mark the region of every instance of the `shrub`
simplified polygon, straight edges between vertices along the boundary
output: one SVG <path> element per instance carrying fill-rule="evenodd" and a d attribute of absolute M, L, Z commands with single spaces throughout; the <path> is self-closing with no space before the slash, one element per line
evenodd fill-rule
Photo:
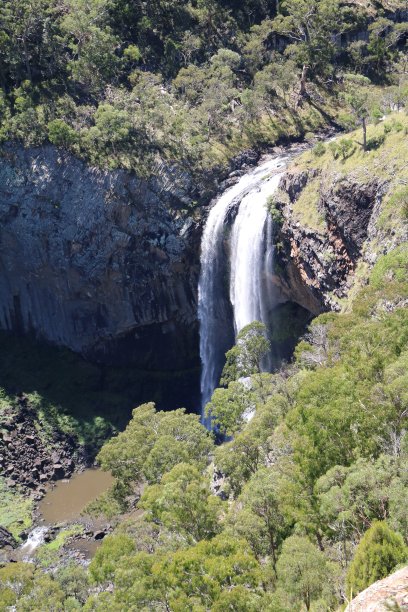
<path fill-rule="evenodd" d="M 404 125 L 399 121 L 395 119 L 392 119 L 392 120 L 384 124 L 384 133 L 387 134 L 393 132 L 399 132 L 403 130 L 404 129 Z"/>
<path fill-rule="evenodd" d="M 380 521 L 374 523 L 365 533 L 358 546 L 353 560 L 349 568 L 347 576 L 347 590 L 352 596 L 368 587 L 375 582 L 389 575 L 396 566 L 407 558 L 407 551 L 402 536 L 398 533 L 390 529 L 385 522 Z"/>
<path fill-rule="evenodd" d="M 368 151 L 377 149 L 378 148 L 384 143 L 385 139 L 385 134 L 381 135 L 372 137 L 367 140 L 366 149 Z"/>
<path fill-rule="evenodd" d="M 268 198 L 267 205 L 269 213 L 271 216 L 273 221 L 276 225 L 280 226 L 283 224 L 284 220 L 283 215 L 276 202 L 273 195 Z"/>
<path fill-rule="evenodd" d="M 394 118 L 388 122 L 384 124 L 384 130 L 386 133 L 395 132 L 399 132 L 403 130 L 404 128 L 403 124 L 399 121 Z"/>
<path fill-rule="evenodd" d="M 376 125 L 380 122 L 384 114 L 381 109 L 377 106 L 376 107 L 372 109 L 371 114 L 372 120 L 373 118 L 373 123 Z"/>
<path fill-rule="evenodd" d="M 313 148 L 312 151 L 313 155 L 317 157 L 320 157 L 324 155 L 326 151 L 326 147 L 325 146 L 322 142 L 318 142 Z"/>
<path fill-rule="evenodd" d="M 352 140 L 347 138 L 343 138 L 339 141 L 338 146 L 338 150 L 339 152 L 342 156 L 344 160 L 354 152 L 354 145 Z"/>
<path fill-rule="evenodd" d="M 57 146 L 67 147 L 75 142 L 76 138 L 76 133 L 66 122 L 61 119 L 55 119 L 48 124 L 48 137 L 51 143 Z"/>
<path fill-rule="evenodd" d="M 285 540 L 282 547 L 282 551 L 277 564 L 277 568 L 279 585 L 287 592 L 294 603 L 303 603 L 308 611 L 310 609 L 312 602 L 321 598 L 330 581 L 330 567 L 323 553 L 318 549 L 305 537 L 294 535 Z"/>
<path fill-rule="evenodd" d="M 338 144 L 334 141 L 331 141 L 328 146 L 330 151 L 332 154 L 334 159 L 337 159 L 339 154 Z"/>
<path fill-rule="evenodd" d="M 142 54 L 138 46 L 130 44 L 124 51 L 124 56 L 132 62 L 137 62 L 141 60 L 142 58 Z"/>

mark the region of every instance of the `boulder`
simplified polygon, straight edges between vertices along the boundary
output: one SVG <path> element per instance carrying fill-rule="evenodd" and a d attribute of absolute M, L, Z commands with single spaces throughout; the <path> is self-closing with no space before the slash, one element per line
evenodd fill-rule
<path fill-rule="evenodd" d="M 376 582 L 363 591 L 348 604 L 345 612 L 388 612 L 391 610 L 408 610 L 408 565 L 382 580 Z"/>
<path fill-rule="evenodd" d="M 60 464 L 57 463 L 52 465 L 51 470 L 51 476 L 53 480 L 58 480 L 64 478 L 65 474 L 65 472 L 64 467 Z"/>
<path fill-rule="evenodd" d="M 0 548 L 3 548 L 7 546 L 14 548 L 16 548 L 18 544 L 13 535 L 5 528 L 1 526 L 0 527 Z"/>

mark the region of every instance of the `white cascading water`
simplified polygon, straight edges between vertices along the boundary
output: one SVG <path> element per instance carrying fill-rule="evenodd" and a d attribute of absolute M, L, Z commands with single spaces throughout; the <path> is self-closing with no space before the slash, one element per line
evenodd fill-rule
<path fill-rule="evenodd" d="M 267 213 L 267 199 L 277 188 L 281 174 L 277 170 L 285 166 L 286 158 L 275 158 L 267 161 L 243 176 L 235 185 L 224 192 L 210 211 L 204 230 L 201 245 L 201 269 L 198 296 L 198 309 L 200 325 L 200 355 L 202 364 L 201 389 L 202 422 L 209 427 L 210 423 L 204 418 L 204 409 L 219 381 L 226 351 L 232 343 L 228 331 L 228 304 L 223 296 L 228 293 L 225 289 L 225 280 L 228 269 L 223 257 L 224 252 L 223 245 L 227 215 L 237 203 L 239 207 L 232 229 L 231 239 L 229 299 L 233 309 L 235 335 L 247 324 L 255 320 L 266 322 L 266 315 L 271 296 L 271 288 L 267 282 L 267 271 L 271 269 L 273 247 L 271 239 L 272 233 L 271 220 Z"/>
<path fill-rule="evenodd" d="M 33 529 L 28 536 L 27 540 L 20 546 L 19 551 L 19 557 L 24 561 L 28 562 L 34 552 L 40 545 L 44 543 L 46 533 L 48 532 L 48 527 L 44 526 L 38 526 Z"/>
<path fill-rule="evenodd" d="M 236 334 L 244 327 L 254 321 L 267 322 L 268 296 L 270 292 L 266 281 L 268 272 L 267 265 L 270 261 L 273 248 L 271 232 L 267 228 L 268 213 L 266 205 L 268 197 L 275 192 L 282 174 L 278 174 L 252 190 L 242 199 L 233 225 L 231 237 L 230 272 L 230 300 L 233 307 L 234 317 L 234 326 Z"/>

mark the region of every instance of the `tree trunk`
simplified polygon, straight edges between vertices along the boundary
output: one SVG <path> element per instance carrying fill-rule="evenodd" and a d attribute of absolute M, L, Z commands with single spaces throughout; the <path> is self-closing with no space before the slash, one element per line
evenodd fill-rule
<path fill-rule="evenodd" d="M 27 75 L 27 77 L 30 82 L 32 81 L 32 75 L 31 68 L 29 60 L 29 55 L 27 45 L 27 41 L 24 35 L 23 40 L 24 59 Z"/>
<path fill-rule="evenodd" d="M 310 603 L 311 605 L 310 599 L 310 595 L 309 591 L 307 591 L 305 599 L 305 605 L 308 612 L 310 609 Z"/>
<path fill-rule="evenodd" d="M 319 549 L 320 549 L 323 553 L 324 549 L 322 537 L 319 531 L 317 531 L 316 536 L 317 541 Z"/>
<path fill-rule="evenodd" d="M 300 88 L 299 93 L 300 97 L 304 97 L 308 96 L 306 88 L 307 77 L 309 69 L 309 65 L 303 65 L 302 71 L 300 79 Z"/>

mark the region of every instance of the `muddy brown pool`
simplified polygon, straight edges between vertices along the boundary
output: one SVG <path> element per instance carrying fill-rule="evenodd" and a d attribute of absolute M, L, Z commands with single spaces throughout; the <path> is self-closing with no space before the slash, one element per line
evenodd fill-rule
<path fill-rule="evenodd" d="M 53 489 L 49 490 L 39 504 L 39 510 L 45 522 L 51 524 L 74 520 L 80 518 L 80 514 L 86 506 L 100 495 L 110 488 L 114 481 L 113 477 L 110 474 L 99 469 L 87 469 L 81 473 L 75 474 L 70 480 L 59 481 Z"/>

